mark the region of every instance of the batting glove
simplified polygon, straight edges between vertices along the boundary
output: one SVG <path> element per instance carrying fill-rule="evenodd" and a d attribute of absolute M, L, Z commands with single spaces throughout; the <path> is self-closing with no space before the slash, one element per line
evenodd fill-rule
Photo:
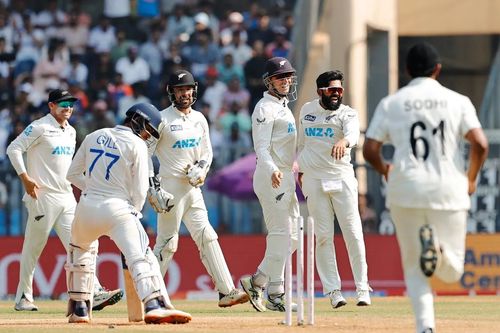
<path fill-rule="evenodd" d="M 175 205 L 169 205 L 169 201 L 174 199 L 174 196 L 161 188 L 160 183 L 157 177 L 154 176 L 149 178 L 150 187 L 149 187 L 147 195 L 148 196 L 148 200 L 153 209 L 158 213 L 165 213 L 170 211 Z"/>
<path fill-rule="evenodd" d="M 196 161 L 194 165 L 193 166 L 189 165 L 187 166 L 186 170 L 187 177 L 190 184 L 194 187 L 199 187 L 203 185 L 206 177 L 207 169 L 208 169 L 207 162 L 203 160 L 199 160 L 201 161 Z"/>

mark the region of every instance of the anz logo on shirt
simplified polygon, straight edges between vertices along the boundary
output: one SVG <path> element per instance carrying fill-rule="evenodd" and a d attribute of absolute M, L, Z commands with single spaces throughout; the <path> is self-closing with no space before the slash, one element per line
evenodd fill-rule
<path fill-rule="evenodd" d="M 177 148 L 181 149 L 192 148 L 198 147 L 201 140 L 201 136 L 200 138 L 190 138 L 181 140 L 177 140 L 172 147 L 173 148 Z"/>
<path fill-rule="evenodd" d="M 295 124 L 290 122 L 289 121 L 288 126 L 287 133 L 294 133 L 296 130 Z"/>
<path fill-rule="evenodd" d="M 53 149 L 52 154 L 53 155 L 68 155 L 72 156 L 74 154 L 75 148 L 76 147 L 68 146 L 57 146 Z"/>
<path fill-rule="evenodd" d="M 322 128 L 310 127 L 304 129 L 305 135 L 309 137 L 330 137 L 330 138 L 334 136 L 334 130 L 331 128 Z"/>

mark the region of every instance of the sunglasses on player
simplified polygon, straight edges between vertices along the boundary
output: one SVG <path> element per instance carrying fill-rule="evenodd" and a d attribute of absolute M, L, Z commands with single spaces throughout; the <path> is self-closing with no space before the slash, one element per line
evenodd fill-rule
<path fill-rule="evenodd" d="M 342 93 L 343 95 L 343 88 L 341 87 L 329 86 L 331 87 L 323 87 L 318 89 L 328 94 L 332 94 L 332 93 L 336 92 L 341 95 Z"/>
<path fill-rule="evenodd" d="M 74 106 L 74 102 L 72 101 L 60 101 L 62 102 L 58 102 L 57 105 L 62 108 L 69 108 Z"/>

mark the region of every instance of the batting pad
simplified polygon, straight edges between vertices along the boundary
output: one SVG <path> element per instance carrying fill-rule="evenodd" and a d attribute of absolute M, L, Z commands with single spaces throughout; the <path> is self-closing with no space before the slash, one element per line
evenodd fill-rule
<path fill-rule="evenodd" d="M 96 262 L 96 248 L 92 246 L 88 251 L 85 250 L 70 243 L 69 246 L 67 258 L 67 262 L 65 266 L 67 275 L 67 282 L 68 294 L 71 299 L 77 301 L 88 301 L 92 299 L 93 291 L 94 277 Z"/>
<path fill-rule="evenodd" d="M 229 294 L 235 287 L 223 254 L 219 244 L 217 234 L 210 225 L 203 230 L 200 251 L 201 260 L 215 285 L 216 289 L 221 293 L 225 295 Z"/>
<path fill-rule="evenodd" d="M 164 277 L 168 269 L 168 266 L 178 248 L 178 244 L 179 238 L 178 234 L 176 234 L 159 246 L 155 246 L 155 253 L 160 269 L 162 278 Z"/>
<path fill-rule="evenodd" d="M 166 307 L 173 310 L 173 306 L 169 298 L 160 270 L 157 258 L 153 254 L 150 248 L 148 247 L 143 259 L 133 262 L 129 267 L 130 272 L 134 282 L 137 293 L 142 302 L 145 303 L 150 300 L 156 298 L 162 299 Z"/>

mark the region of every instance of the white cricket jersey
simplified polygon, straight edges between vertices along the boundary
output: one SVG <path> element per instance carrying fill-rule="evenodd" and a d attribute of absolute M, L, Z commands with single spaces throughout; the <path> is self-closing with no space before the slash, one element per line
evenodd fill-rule
<path fill-rule="evenodd" d="M 212 162 L 213 154 L 210 140 L 208 123 L 202 113 L 194 110 L 186 115 L 178 110 L 173 106 L 171 106 L 160 112 L 162 121 L 159 126 L 160 138 L 153 147 L 150 148 L 150 152 L 154 152 L 158 158 L 160 163 L 159 176 L 163 178 L 186 178 L 186 169 L 188 165 L 193 165 L 197 161 L 203 160 L 207 162 L 206 171 Z"/>
<path fill-rule="evenodd" d="M 276 171 L 291 171 L 295 155 L 296 137 L 296 129 L 294 116 L 288 106 L 288 99 L 284 98 L 280 99 L 271 95 L 265 91 L 263 97 L 257 104 L 252 115 L 252 133 L 254 145 L 254 149 L 257 157 L 257 168 L 263 168 L 271 174 Z"/>
<path fill-rule="evenodd" d="M 343 104 L 336 110 L 327 110 L 322 107 L 318 98 L 303 105 L 301 109 L 299 119 L 298 142 L 298 163 L 300 168 L 300 172 L 306 173 L 309 177 L 317 179 L 337 179 L 347 174 L 353 174 L 353 168 L 351 162 L 351 150 L 358 142 L 360 132 L 357 111 L 348 106 Z M 349 146 L 346 150 L 345 155 L 339 160 L 335 160 L 331 155 L 334 144 L 344 138 L 349 142 Z"/>
<path fill-rule="evenodd" d="M 7 148 L 7 153 L 12 164 L 18 175 L 26 172 L 39 185 L 41 191 L 61 193 L 67 193 L 72 191 L 71 184 L 65 177 L 75 151 L 76 139 L 76 131 L 71 125 L 67 124 L 63 128 L 50 113 L 45 116 L 33 122 L 14 140 L 10 144 Z M 26 153 L 26 166 L 23 159 L 23 153 Z"/>
<path fill-rule="evenodd" d="M 424 208 L 448 210 L 461 210 L 470 208 L 470 200 L 468 194 L 468 181 L 466 176 L 463 153 L 460 149 L 460 143 L 469 130 L 481 127 L 474 107 L 469 98 L 442 86 L 438 81 L 430 78 L 415 78 L 407 85 L 394 94 L 383 98 L 376 109 L 365 137 L 378 141 L 390 143 L 395 146 L 392 169 L 388 179 L 387 204 L 411 208 Z"/>
<path fill-rule="evenodd" d="M 67 178 L 84 192 L 82 194 L 90 194 L 99 195 L 105 198 L 116 198 L 128 201 L 140 212 L 143 207 L 149 185 L 148 178 L 148 151 L 144 140 L 135 135 L 129 127 L 119 125 L 112 128 L 106 128 L 97 130 L 87 135 L 77 152 L 67 174 Z"/>

